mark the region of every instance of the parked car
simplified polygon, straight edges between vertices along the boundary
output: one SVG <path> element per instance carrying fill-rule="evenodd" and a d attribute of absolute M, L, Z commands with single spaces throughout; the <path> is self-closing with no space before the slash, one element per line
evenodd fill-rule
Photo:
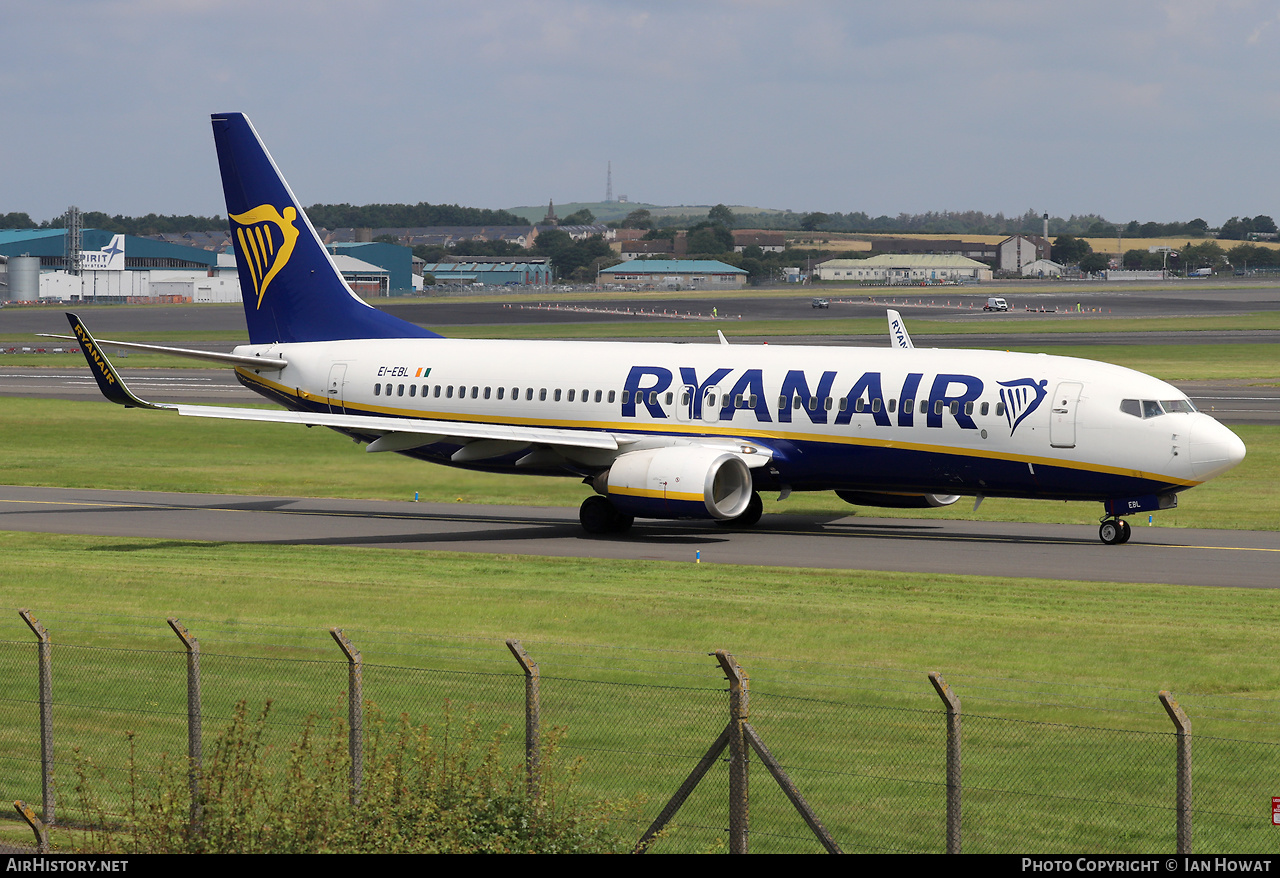
<path fill-rule="evenodd" d="M 1007 312 L 1009 307 L 1005 299 L 998 297 L 989 297 L 983 307 L 983 311 L 992 311 Z"/>
<path fill-rule="evenodd" d="M 829 308 L 830 304 L 828 299 L 824 298 L 815 298 L 811 300 L 811 308 Z"/>

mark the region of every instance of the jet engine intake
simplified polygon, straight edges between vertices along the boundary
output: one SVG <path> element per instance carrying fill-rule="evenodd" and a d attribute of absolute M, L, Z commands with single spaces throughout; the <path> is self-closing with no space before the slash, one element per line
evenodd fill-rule
<path fill-rule="evenodd" d="M 739 456 L 719 449 L 690 446 L 673 446 L 625 453 L 615 459 L 610 469 L 596 477 L 593 484 L 598 493 L 606 495 L 620 512 L 640 517 L 669 519 L 684 518 L 729 520 L 741 516 L 751 500 L 753 486 L 749 468 Z"/>

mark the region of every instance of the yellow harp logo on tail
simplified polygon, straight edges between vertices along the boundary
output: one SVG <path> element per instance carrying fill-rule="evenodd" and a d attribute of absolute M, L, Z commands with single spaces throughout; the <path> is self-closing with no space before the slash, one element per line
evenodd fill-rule
<path fill-rule="evenodd" d="M 282 213 L 270 204 L 264 204 L 238 215 L 231 215 L 230 219 L 237 223 L 236 236 L 238 246 L 251 275 L 257 295 L 257 305 L 259 309 L 268 285 L 289 260 L 299 233 L 294 224 L 298 211 L 292 206 L 287 206 Z"/>

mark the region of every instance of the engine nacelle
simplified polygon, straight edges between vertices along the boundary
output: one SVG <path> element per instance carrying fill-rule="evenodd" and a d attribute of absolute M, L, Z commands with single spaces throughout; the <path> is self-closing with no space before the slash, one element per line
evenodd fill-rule
<path fill-rule="evenodd" d="M 615 459 L 610 469 L 596 478 L 594 485 L 599 493 L 607 495 L 619 512 L 645 518 L 711 518 L 726 520 L 738 517 L 746 510 L 753 492 L 752 478 L 745 462 L 737 455 L 717 449 L 693 446 L 673 446 L 625 453 Z"/>
<path fill-rule="evenodd" d="M 836 491 L 836 495 L 850 504 L 888 508 L 936 508 L 954 504 L 960 499 L 960 495 L 890 493 L 855 491 Z"/>

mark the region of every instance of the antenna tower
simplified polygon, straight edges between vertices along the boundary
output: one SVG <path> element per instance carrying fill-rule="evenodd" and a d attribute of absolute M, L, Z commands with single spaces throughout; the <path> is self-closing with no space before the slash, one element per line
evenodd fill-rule
<path fill-rule="evenodd" d="M 81 210 L 75 206 L 70 206 L 66 213 L 66 230 L 64 238 L 65 251 L 64 255 L 65 263 L 68 274 L 78 276 L 81 270 L 82 230 Z"/>
<path fill-rule="evenodd" d="M 611 172 L 611 161 L 608 162 L 607 183 L 605 202 L 608 203 L 613 203 L 612 177 Z"/>

